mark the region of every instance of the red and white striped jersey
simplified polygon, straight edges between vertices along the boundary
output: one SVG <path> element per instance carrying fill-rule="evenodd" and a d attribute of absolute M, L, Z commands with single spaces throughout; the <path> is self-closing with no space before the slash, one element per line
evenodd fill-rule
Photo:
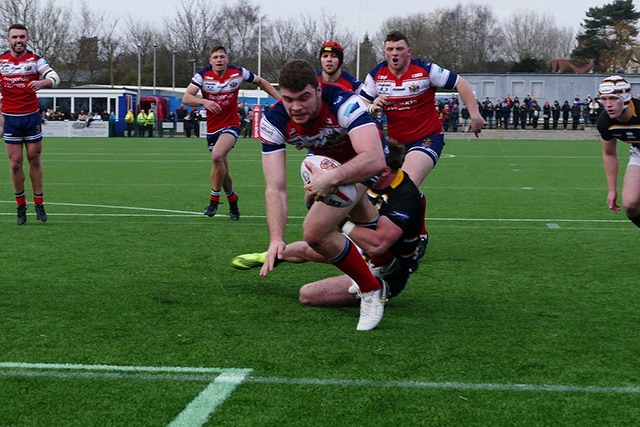
<path fill-rule="evenodd" d="M 27 115 L 39 111 L 39 104 L 36 92 L 26 88 L 31 81 L 38 80 L 51 68 L 46 61 L 41 57 L 28 50 L 19 58 L 15 58 L 8 49 L 0 57 L 0 84 L 2 92 L 2 113 L 10 115 Z"/>
<path fill-rule="evenodd" d="M 370 71 L 361 87 L 360 95 L 372 102 L 378 95 L 387 96 L 387 103 L 384 109 L 388 124 L 388 136 L 401 143 L 413 143 L 429 136 L 443 132 L 441 120 L 434 106 L 434 101 L 437 88 L 455 89 L 458 79 L 458 74 L 432 63 L 418 59 L 412 59 L 409 68 L 405 74 L 398 78 L 391 72 L 386 61 L 379 64 Z"/>
<path fill-rule="evenodd" d="M 195 74 L 190 83 L 199 88 L 202 93 L 202 98 L 214 101 L 220 105 L 222 109 L 221 113 L 217 114 L 207 111 L 206 122 L 207 120 L 207 133 L 211 134 L 221 129 L 231 127 L 240 127 L 240 122 L 237 104 L 240 85 L 245 81 L 253 83 L 255 79 L 255 75 L 250 71 L 242 67 L 228 65 L 224 76 L 218 76 L 213 70 L 212 66 L 210 65 Z"/>

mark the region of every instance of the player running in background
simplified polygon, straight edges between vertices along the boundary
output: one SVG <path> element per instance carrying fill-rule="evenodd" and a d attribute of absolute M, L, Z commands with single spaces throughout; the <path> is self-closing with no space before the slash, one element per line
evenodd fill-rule
<path fill-rule="evenodd" d="M 614 75 L 604 79 L 599 86 L 598 98 L 604 107 L 604 111 L 597 117 L 597 126 L 603 146 L 603 162 L 608 186 L 607 205 L 614 212 L 619 212 L 617 187 L 619 164 L 616 146 L 617 146 L 617 139 L 631 144 L 630 151 L 630 158 L 625 172 L 622 190 L 622 205 L 627 216 L 636 226 L 640 228 L 640 100 L 632 98 L 631 87 L 627 80 L 620 76 Z"/>
<path fill-rule="evenodd" d="M 404 289 L 411 275 L 419 267 L 416 257 L 421 225 L 421 202 L 420 192 L 410 178 L 401 169 L 404 153 L 404 146 L 388 141 L 389 153 L 386 160 L 386 166 L 379 178 L 368 191 L 368 197 L 381 214 L 375 229 L 354 225 L 349 234 L 350 239 L 354 242 L 370 257 L 369 261 L 375 276 L 383 278 L 389 286 L 389 298 L 396 296 Z M 306 284 L 300 288 L 299 297 L 302 304 L 314 306 L 342 306 L 353 305 L 358 302 L 355 284 L 346 274 Z M 313 251 L 305 241 L 298 241 L 286 245 L 281 261 L 294 263 L 311 262 L 327 262 L 326 258 Z M 231 264 L 235 269 L 246 270 L 262 266 L 266 257 L 266 252 L 240 255 L 233 259 Z"/>
<path fill-rule="evenodd" d="M 288 214 L 288 202 L 286 168 L 286 144 L 335 159 L 342 165 L 326 172 L 315 171 L 311 182 L 305 185 L 308 200 L 316 200 L 310 207 L 303 224 L 303 239 L 308 245 L 356 282 L 361 292 L 360 317 L 357 330 L 369 330 L 375 328 L 382 319 L 387 291 L 385 280 L 375 278 L 354 244 L 343 234 L 338 231 L 343 220 L 349 214 L 353 223 L 374 225 L 378 216 L 376 209 L 364 196 L 367 187 L 361 183 L 373 180 L 385 167 L 385 146 L 381 133 L 366 110 L 366 105 L 358 96 L 335 85 L 321 85 L 313 68 L 305 61 L 293 60 L 280 69 L 279 84 L 282 102 L 277 102 L 261 120 L 260 135 L 263 145 L 262 165 L 266 184 L 266 213 L 270 242 L 260 274 L 265 277 L 282 258 L 286 247 L 284 237 Z M 355 184 L 357 189 L 357 200 L 349 207 L 339 208 L 322 203 L 338 185 Z"/>
<path fill-rule="evenodd" d="M 279 93 L 271 84 L 261 77 L 244 68 L 231 65 L 225 47 L 217 45 L 212 48 L 209 59 L 209 65 L 194 75 L 183 97 L 183 103 L 193 107 L 203 106 L 207 111 L 206 117 L 207 129 L 207 142 L 211 155 L 212 164 L 211 175 L 211 191 L 208 205 L 203 214 L 212 217 L 216 215 L 221 195 L 221 190 L 224 189 L 229 206 L 230 218 L 237 221 L 240 217 L 240 212 L 238 206 L 238 195 L 234 192 L 232 177 L 229 169 L 228 154 L 235 144 L 240 134 L 240 120 L 237 112 L 238 92 L 242 83 L 246 81 L 255 84 L 275 99 L 279 99 Z M 202 94 L 201 98 L 197 96 L 199 90 Z"/>
<path fill-rule="evenodd" d="M 342 66 L 344 61 L 344 49 L 340 44 L 334 41 L 327 41 L 321 45 L 319 58 L 321 69 L 317 71 L 319 83 L 330 83 L 339 85 L 346 90 L 358 93 L 362 83 L 355 77 L 347 72 L 342 70 Z"/>
<path fill-rule="evenodd" d="M 56 87 L 60 80 L 58 75 L 43 58 L 26 49 L 29 39 L 27 28 L 21 24 L 14 24 L 9 27 L 8 38 L 9 50 L 0 55 L 0 83 L 2 90 L 2 114 L 4 118 L 4 138 L 10 166 L 10 175 L 17 204 L 17 225 L 24 225 L 27 220 L 27 203 L 25 191 L 25 176 L 23 165 L 25 150 L 29 168 L 29 175 L 32 187 L 37 221 L 46 222 L 48 217 L 44 207 L 43 179 L 43 171 L 41 158 L 42 146 L 42 120 L 36 92 L 43 88 Z"/>
<path fill-rule="evenodd" d="M 418 188 L 439 160 L 445 142 L 442 123 L 434 104 L 436 89 L 457 90 L 469 113 L 470 120 L 466 130 L 479 133 L 485 123 L 478 109 L 475 96 L 467 80 L 453 72 L 428 61 L 412 58 L 412 52 L 407 36 L 395 30 L 386 36 L 384 47 L 385 61 L 380 63 L 369 72 L 360 90 L 360 95 L 372 104 L 368 106 L 370 113 L 384 112 L 388 125 L 388 136 L 406 146 L 406 153 L 403 168 L 409 175 Z M 424 221 L 426 210 L 426 199 L 423 195 L 423 224 L 421 234 L 421 253 L 423 254 L 428 242 L 428 236 Z"/>

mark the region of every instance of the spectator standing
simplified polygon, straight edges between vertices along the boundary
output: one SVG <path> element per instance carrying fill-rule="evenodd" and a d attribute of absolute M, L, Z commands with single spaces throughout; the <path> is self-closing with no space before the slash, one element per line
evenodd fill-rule
<path fill-rule="evenodd" d="M 519 109 L 519 120 L 521 128 L 522 129 L 526 129 L 529 108 L 528 110 L 526 103 L 521 103 Z M 514 101 L 514 119 L 516 115 L 515 110 L 515 106 L 517 101 Z M 514 125 L 514 129 L 518 129 L 515 127 Z"/>
<path fill-rule="evenodd" d="M 518 96 L 514 96 L 512 103 L 513 107 L 513 126 L 516 130 L 521 123 L 522 108 L 524 105 L 526 111 L 528 112 L 528 108 L 527 108 L 526 104 L 522 104 L 519 99 Z"/>
<path fill-rule="evenodd" d="M 569 104 L 568 100 L 565 100 L 561 108 L 562 112 L 563 128 L 567 129 L 569 117 L 571 112 L 571 107 Z"/>
<path fill-rule="evenodd" d="M 109 134 L 110 138 L 115 136 L 115 132 L 117 119 L 114 111 L 111 111 L 108 118 L 109 126 Z"/>
<path fill-rule="evenodd" d="M 154 136 L 153 133 L 154 133 L 155 121 L 155 112 L 151 109 L 149 109 L 149 110 L 146 117 L 146 127 L 148 134 L 150 138 Z"/>
<path fill-rule="evenodd" d="M 144 137 L 146 129 L 147 115 L 145 110 L 141 108 L 136 118 L 138 131 L 138 137 Z"/>
<path fill-rule="evenodd" d="M 555 99 L 551 108 L 552 120 L 552 129 L 555 130 L 557 129 L 559 121 L 561 111 L 561 107 L 558 101 L 556 100 Z"/>
<path fill-rule="evenodd" d="M 513 109 L 513 102 L 508 94 L 503 100 L 501 106 L 501 113 L 504 129 L 508 129 L 510 121 L 511 110 Z M 514 116 L 519 118 L 519 108 L 514 110 Z"/>
<path fill-rule="evenodd" d="M 193 128 L 193 121 L 191 113 L 190 112 L 184 117 L 183 121 L 184 125 L 185 135 L 186 138 L 190 138 L 192 134 Z"/>
<path fill-rule="evenodd" d="M 590 103 L 589 104 L 589 119 L 590 125 L 595 125 L 596 123 L 600 108 L 599 100 L 595 99 L 591 99 Z"/>
<path fill-rule="evenodd" d="M 541 115 L 541 108 L 535 99 L 533 99 L 529 108 L 530 113 L 529 116 L 532 117 L 531 122 L 532 128 L 537 129 L 539 119 Z"/>
<path fill-rule="evenodd" d="M 592 95 L 588 95 L 582 103 L 582 115 L 583 123 L 585 130 L 589 125 L 590 105 L 593 100 L 591 96 Z"/>
<path fill-rule="evenodd" d="M 188 111 L 183 103 L 181 103 L 176 110 L 176 115 L 178 122 L 183 122 L 188 113 Z"/>
<path fill-rule="evenodd" d="M 580 123 L 582 112 L 580 101 L 574 99 L 572 109 L 571 107 L 572 125 L 572 129 L 575 130 L 577 129 Z"/>
<path fill-rule="evenodd" d="M 451 107 L 451 109 L 449 117 L 449 127 L 452 132 L 456 132 L 458 131 L 459 121 L 459 116 L 460 116 L 458 103 L 454 102 Z"/>
<path fill-rule="evenodd" d="M 467 109 L 466 106 L 465 107 L 463 103 L 460 114 L 462 119 L 463 127 L 466 128 L 470 117 Z"/>
<path fill-rule="evenodd" d="M 551 107 L 549 101 L 545 101 L 545 105 L 544 103 L 542 110 L 543 124 L 543 129 L 546 130 L 550 130 Z"/>
<path fill-rule="evenodd" d="M 174 138 L 175 134 L 176 124 L 176 116 L 172 109 L 168 112 L 168 116 L 166 120 L 168 122 L 172 125 L 169 129 L 169 136 L 170 138 Z"/>
<path fill-rule="evenodd" d="M 241 217 L 238 205 L 238 196 L 233 187 L 233 182 L 229 166 L 228 154 L 235 144 L 240 135 L 240 121 L 237 113 L 238 93 L 242 82 L 249 82 L 259 87 L 272 97 L 278 99 L 279 95 L 272 85 L 261 77 L 242 67 L 238 67 L 230 64 L 228 55 L 225 47 L 217 44 L 211 50 L 209 57 L 209 65 L 195 74 L 187 88 L 183 98 L 185 104 L 195 107 L 203 106 L 206 111 L 207 135 L 207 144 L 211 154 L 212 167 L 210 176 L 211 188 L 208 205 L 204 211 L 204 215 L 211 217 L 216 215 L 223 189 L 229 204 L 229 215 L 232 220 L 237 220 Z M 202 92 L 202 97 L 196 96 L 198 92 Z"/>
<path fill-rule="evenodd" d="M 193 127 L 193 131 L 194 135 L 196 138 L 200 138 L 200 122 L 202 121 L 202 117 L 200 113 L 200 111 L 198 107 L 196 107 L 192 109 L 191 114 Z"/>
<path fill-rule="evenodd" d="M 60 80 L 59 76 L 48 64 L 45 59 L 26 49 L 30 39 L 25 25 L 16 23 L 9 27 L 7 41 L 10 49 L 0 56 L 0 62 L 4 64 L 0 69 L 0 81 L 2 97 L 2 114 L 4 121 L 4 135 L 5 146 L 9 161 L 10 177 L 17 206 L 17 225 L 24 225 L 27 220 L 27 203 L 25 191 L 25 176 L 23 165 L 25 150 L 28 163 L 37 220 L 45 223 L 48 218 L 44 205 L 44 180 L 41 156 L 42 148 L 42 119 L 36 92 L 43 88 L 55 88 Z"/>
<path fill-rule="evenodd" d="M 246 138 L 251 138 L 252 134 L 252 130 L 253 114 L 251 110 L 248 115 L 245 117 L 244 122 L 243 137 Z"/>
<path fill-rule="evenodd" d="M 125 120 L 127 133 L 127 137 L 131 137 L 133 133 L 135 124 L 134 125 L 135 120 L 134 115 L 132 109 L 128 110 L 125 116 Z"/>
<path fill-rule="evenodd" d="M 496 128 L 499 128 L 498 129 L 502 127 L 502 110 L 501 106 L 502 104 L 502 100 L 497 100 L 495 104 L 494 105 L 495 118 Z"/>

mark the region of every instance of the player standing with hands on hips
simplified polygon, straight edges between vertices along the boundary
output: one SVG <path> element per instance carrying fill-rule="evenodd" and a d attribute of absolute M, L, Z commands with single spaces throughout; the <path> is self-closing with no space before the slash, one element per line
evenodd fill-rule
<path fill-rule="evenodd" d="M 630 157 L 624 177 L 622 192 L 622 204 L 627 217 L 640 229 L 640 100 L 632 98 L 631 86 L 623 77 L 615 75 L 604 79 L 599 86 L 598 97 L 604 108 L 597 120 L 597 127 L 603 146 L 603 161 L 608 187 L 607 203 L 609 208 L 616 213 L 622 210 L 618 204 L 617 182 L 618 178 L 619 162 L 616 148 L 617 140 L 630 143 Z"/>
<path fill-rule="evenodd" d="M 367 188 L 363 183 L 372 184 L 385 167 L 385 145 L 380 131 L 367 112 L 365 103 L 354 93 L 345 91 L 338 85 L 321 85 L 314 69 L 306 61 L 294 60 L 282 67 L 278 81 L 281 92 L 281 102 L 276 103 L 261 120 L 260 135 L 262 142 L 262 162 L 265 181 L 266 213 L 270 242 L 260 274 L 265 277 L 274 267 L 276 260 L 282 260 L 286 246 L 284 237 L 288 214 L 288 203 L 286 165 L 286 145 L 290 144 L 299 149 L 306 149 L 311 153 L 331 157 L 342 165 L 327 171 L 314 170 L 312 181 L 304 186 L 310 207 L 303 224 L 303 239 L 309 246 L 357 283 L 361 294 L 360 315 L 357 330 L 370 330 L 376 327 L 382 318 L 388 291 L 386 282 L 374 276 L 357 248 L 347 236 L 358 224 L 374 227 L 379 215 L 376 209 L 364 196 Z M 357 192 L 356 200 L 348 207 L 336 207 L 323 203 L 338 185 L 356 184 Z M 348 214 L 351 221 L 343 223 Z"/>
<path fill-rule="evenodd" d="M 58 75 L 43 58 L 26 49 L 29 39 L 27 28 L 21 24 L 14 24 L 9 27 L 8 38 L 9 50 L 0 55 L 0 83 L 2 91 L 2 113 L 5 122 L 3 135 L 10 166 L 10 174 L 17 204 L 17 225 L 26 224 L 27 202 L 25 192 L 25 176 L 23 165 L 25 150 L 29 167 L 29 176 L 31 181 L 37 220 L 45 223 L 48 218 L 44 206 L 43 181 L 43 172 L 41 159 L 42 145 L 42 120 L 36 92 L 41 89 L 56 87 L 60 80 Z"/>
<path fill-rule="evenodd" d="M 406 154 L 402 169 L 408 174 L 418 188 L 439 160 L 445 142 L 442 124 L 434 104 L 436 89 L 457 90 L 470 115 L 470 120 L 466 130 L 478 134 L 486 123 L 479 112 L 473 91 L 467 80 L 453 72 L 428 61 L 412 58 L 412 51 L 406 35 L 397 31 L 392 31 L 386 37 L 384 45 L 385 60 L 370 71 L 364 81 L 359 94 L 369 102 L 369 112 L 373 114 L 382 111 L 386 115 L 388 126 L 388 136 L 405 146 Z M 423 228 L 421 232 L 421 254 L 423 254 L 429 239 L 424 223 L 424 218 L 426 211 L 426 198 L 423 197 Z"/>
<path fill-rule="evenodd" d="M 206 117 L 207 129 L 207 142 L 211 155 L 212 164 L 211 175 L 211 191 L 209 204 L 203 214 L 211 217 L 215 216 L 217 212 L 222 189 L 224 189 L 230 206 L 229 212 L 231 220 L 237 220 L 241 217 L 238 205 L 238 197 L 233 188 L 233 183 L 229 168 L 228 153 L 234 146 L 240 135 L 240 120 L 237 112 L 238 94 L 241 84 L 245 81 L 255 84 L 275 99 L 279 99 L 279 93 L 271 84 L 261 77 L 244 68 L 230 65 L 226 48 L 220 45 L 212 47 L 209 58 L 209 65 L 194 75 L 183 97 L 183 103 L 193 107 L 203 106 L 207 111 Z M 196 96 L 200 90 L 203 98 Z"/>

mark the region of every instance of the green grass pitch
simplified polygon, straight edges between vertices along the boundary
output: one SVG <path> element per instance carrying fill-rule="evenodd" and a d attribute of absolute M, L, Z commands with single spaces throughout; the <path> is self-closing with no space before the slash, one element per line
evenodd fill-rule
<path fill-rule="evenodd" d="M 44 144 L 45 198 L 50 221 L 38 224 L 31 206 L 26 226 L 17 227 L 7 159 L 0 187 L 0 426 L 375 426 L 627 426 L 640 424 L 640 339 L 640 296 L 636 258 L 640 250 L 639 230 L 621 214 L 614 215 L 606 208 L 606 187 L 599 141 L 538 141 L 450 140 L 438 165 L 422 186 L 428 198 L 430 248 L 404 293 L 389 303 L 380 326 L 372 332 L 356 332 L 358 308 L 311 308 L 300 305 L 296 294 L 303 283 L 339 273 L 331 265 L 281 265 L 267 278 L 229 268 L 229 262 L 236 254 L 265 250 L 268 240 L 264 214 L 264 189 L 258 141 L 241 139 L 229 156 L 243 218 L 231 222 L 226 201 L 213 219 L 201 215 L 209 196 L 210 159 L 204 139 L 75 139 L 47 138 Z M 304 213 L 299 165 L 304 153 L 288 150 L 290 209 L 287 240 L 299 240 Z M 626 148 L 620 144 L 621 165 L 626 164 Z"/>

